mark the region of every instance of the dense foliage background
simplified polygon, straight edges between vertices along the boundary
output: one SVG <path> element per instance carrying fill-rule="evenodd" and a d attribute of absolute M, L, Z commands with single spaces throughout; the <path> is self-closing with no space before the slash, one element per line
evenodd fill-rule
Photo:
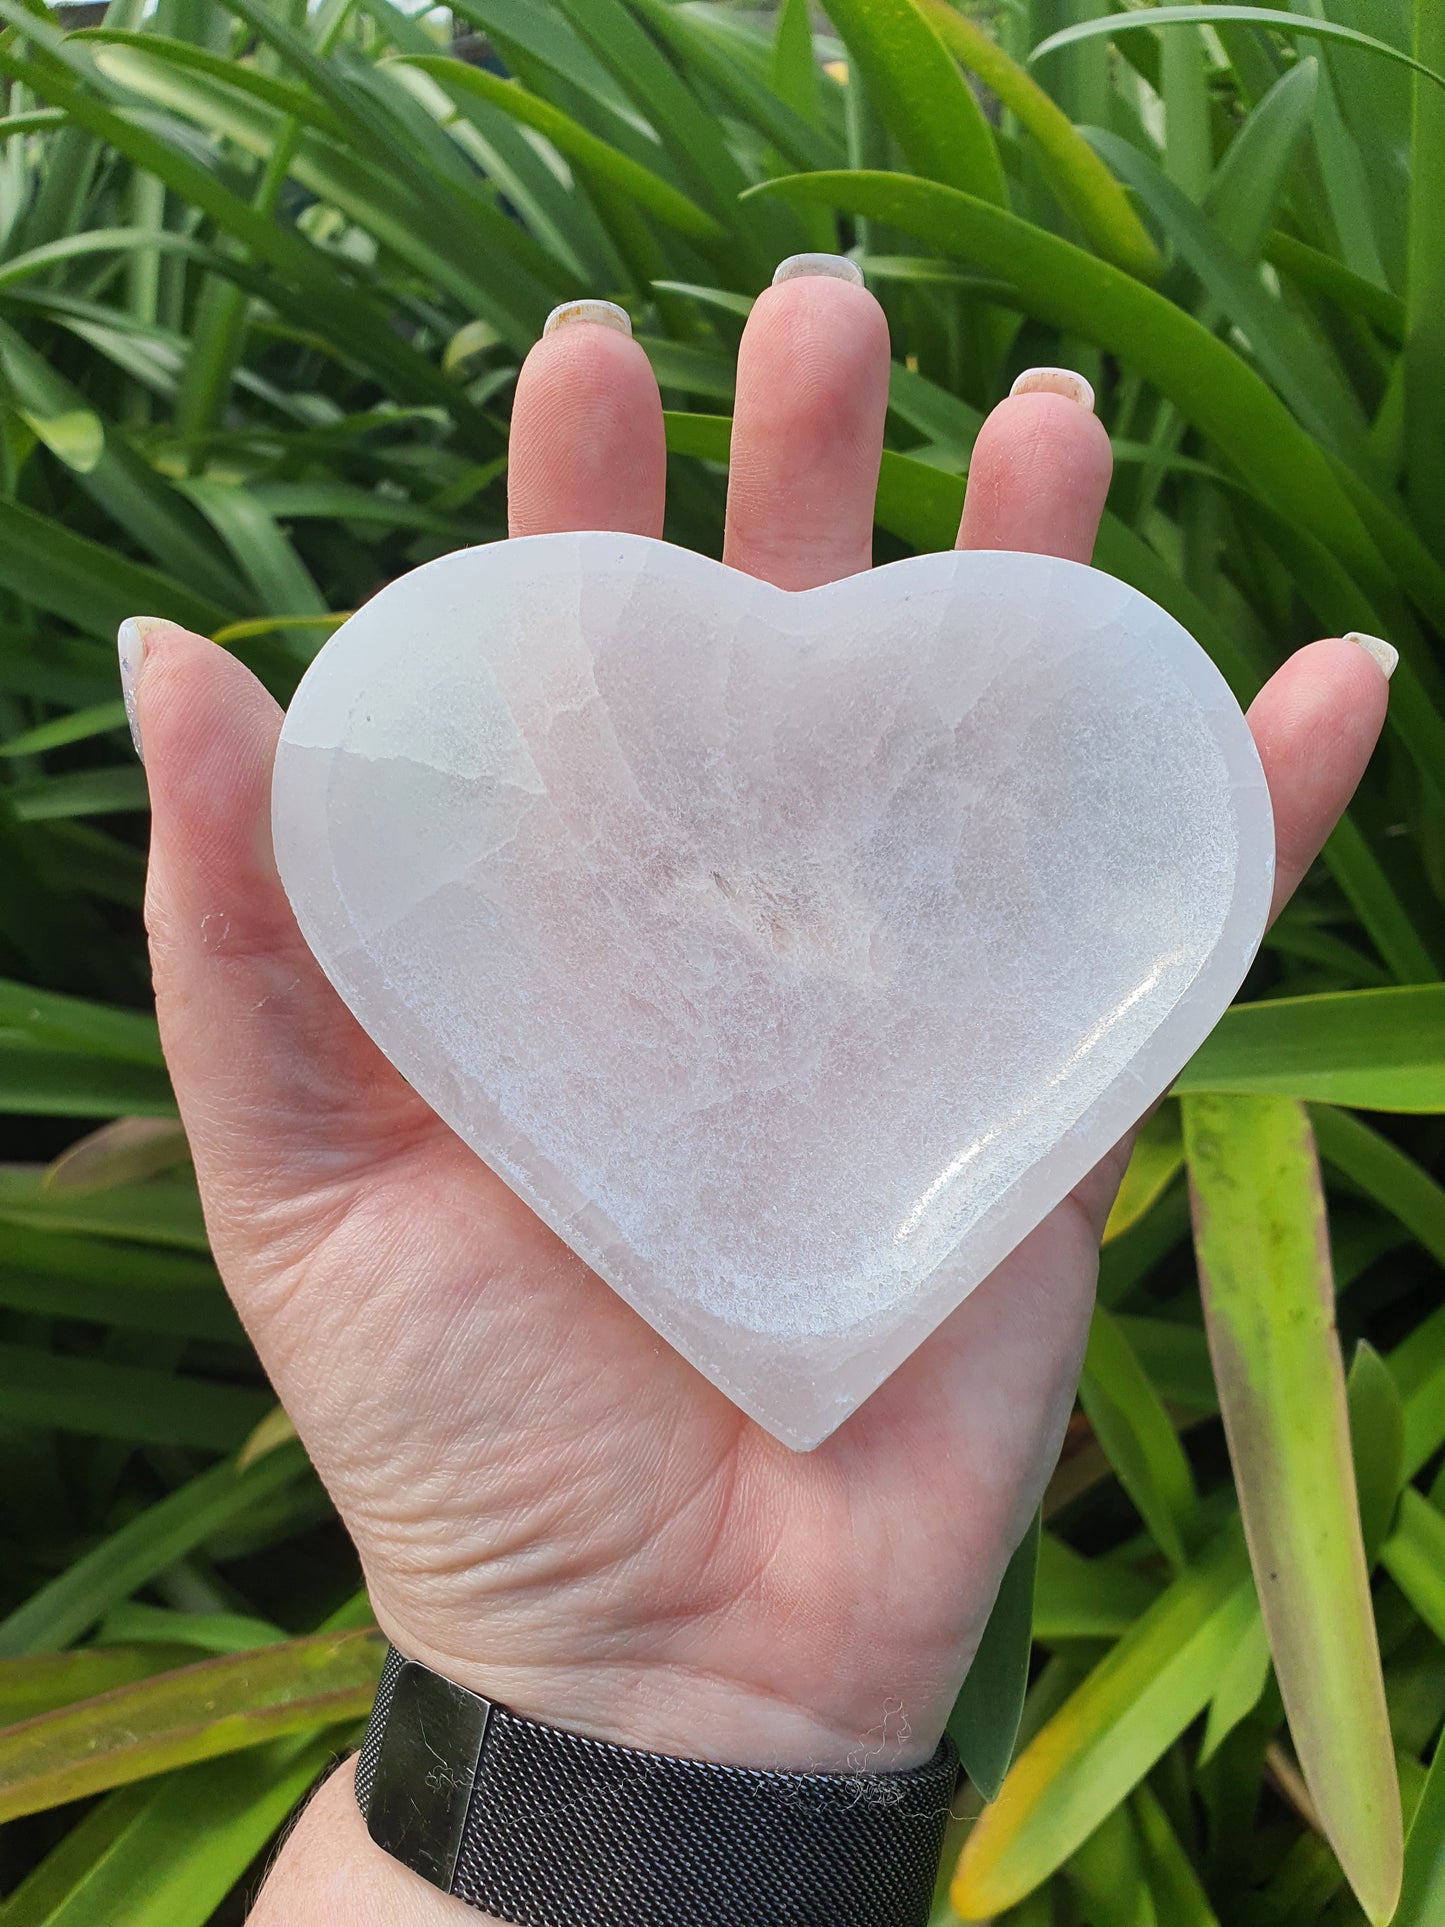
<path fill-rule="evenodd" d="M 1119 468 L 1097 560 L 1177 613 L 1245 698 L 1294 645 L 1359 628 L 1400 646 L 1388 734 L 1355 807 L 1265 948 L 1235 1008 L 1143 1138 L 1112 1221 L 1080 1408 L 1034 1538 L 1017 1555 L 954 1722 L 973 1778 L 938 1915 L 1100 1927 L 1384 1921 L 1408 1927 L 1445 1922 L 1445 1766 L 1429 1770 L 1445 1706 L 1445 1194 L 1431 1175 L 1445 1107 L 1445 661 L 1445 6 L 1421 0 L 1296 0 L 1292 10 L 1150 5 L 1100 22 L 1096 0 L 832 0 L 828 25 L 799 0 L 756 15 L 693 0 L 463 0 L 421 15 L 375 0 L 116 0 L 106 9 L 0 3 L 0 1108 L 0 1790 L 2 1927 L 188 1927 L 241 1919 L 260 1855 L 292 1804 L 358 1730 L 380 1657 L 351 1551 L 271 1396 L 216 1280 L 150 1014 L 140 921 L 146 794 L 117 700 L 112 634 L 127 613 L 173 615 L 241 653 L 283 698 L 330 628 L 383 580 L 448 547 L 501 535 L 509 392 L 520 359 L 555 301 L 594 292 L 627 305 L 669 404 L 671 537 L 719 549 L 734 345 L 751 299 L 784 253 L 850 247 L 889 312 L 896 362 L 878 513 L 879 556 L 951 544 L 974 430 L 1020 366 L 1058 361 L 1089 372 Z"/>

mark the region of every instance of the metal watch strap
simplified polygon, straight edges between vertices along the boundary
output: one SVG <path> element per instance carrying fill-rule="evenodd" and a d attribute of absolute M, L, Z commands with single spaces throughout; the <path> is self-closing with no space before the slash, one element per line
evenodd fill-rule
<path fill-rule="evenodd" d="M 926 1766 L 897 1774 L 766 1772 L 651 1754 L 586 1738 L 519 1717 L 390 1650 L 356 1772 L 357 1798 L 374 1841 L 444 1891 L 516 1927 L 926 1927 L 958 1768 L 957 1752 L 946 1739 Z"/>

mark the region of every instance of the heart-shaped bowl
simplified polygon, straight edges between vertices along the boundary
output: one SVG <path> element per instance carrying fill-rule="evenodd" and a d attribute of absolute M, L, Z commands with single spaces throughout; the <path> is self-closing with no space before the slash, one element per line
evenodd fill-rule
<path fill-rule="evenodd" d="M 1086 566 L 1031 554 L 968 552 L 922 555 L 804 593 L 786 593 L 661 541 L 588 532 L 521 539 L 450 554 L 391 584 L 341 627 L 307 671 L 284 723 L 273 788 L 279 870 L 305 937 L 344 1001 L 417 1092 L 588 1264 L 712 1381 L 785 1443 L 805 1449 L 825 1438 L 1062 1199 L 1175 1076 L 1227 1007 L 1257 950 L 1271 895 L 1274 835 L 1265 778 L 1243 716 L 1220 674 L 1179 623 L 1135 590 Z"/>

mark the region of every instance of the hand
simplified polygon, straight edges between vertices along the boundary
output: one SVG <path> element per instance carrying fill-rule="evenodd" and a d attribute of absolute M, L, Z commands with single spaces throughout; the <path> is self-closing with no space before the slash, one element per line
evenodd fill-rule
<path fill-rule="evenodd" d="M 409 1091 L 337 1000 L 300 939 L 269 855 L 268 796 L 280 711 L 242 666 L 206 641 L 151 622 L 136 697 L 155 820 L 147 910 L 163 1039 L 194 1154 L 217 1260 L 274 1383 L 356 1543 L 380 1624 L 400 1649 L 526 1715 L 638 1746 L 766 1766 L 908 1765 L 931 1754 L 985 1621 L 1001 1573 L 1053 1466 L 1074 1392 L 1093 1296 L 1098 1235 L 1128 1150 L 1113 1152 L 829 1441 L 798 1457 L 742 1416 L 570 1253 Z M 867 569 L 888 379 L 887 325 L 875 300 L 851 281 L 815 275 L 771 288 L 756 303 L 741 345 L 724 559 L 791 590 Z M 534 347 L 516 391 L 509 484 L 513 534 L 600 527 L 661 535 L 665 457 L 658 391 L 644 352 L 615 329 L 579 319 Z M 1332 639 L 1287 660 L 1250 710 L 1277 814 L 1279 909 L 1311 862 L 1356 784 L 1385 716 L 1386 676 L 1364 648 Z M 1002 402 L 979 435 L 958 543 L 1089 559 L 1110 476 L 1109 441 L 1086 401 L 1035 391 Z"/>

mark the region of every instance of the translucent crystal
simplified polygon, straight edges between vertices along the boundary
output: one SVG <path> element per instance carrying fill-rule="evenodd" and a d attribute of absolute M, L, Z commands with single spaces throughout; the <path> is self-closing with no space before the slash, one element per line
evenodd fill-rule
<path fill-rule="evenodd" d="M 662 1335 L 780 1440 L 810 1448 L 842 1421 L 1070 1189 L 1181 1068 L 1228 1004 L 1258 947 L 1272 886 L 1273 828 L 1263 774 L 1241 713 L 1216 669 L 1173 618 L 1116 579 L 1069 562 L 1012 553 L 929 554 L 803 594 L 784 594 L 688 552 L 637 537 L 589 532 L 506 542 L 446 556 L 393 583 L 343 626 L 310 668 L 286 717 L 273 805 L 280 870 L 305 936 L 350 1009 L 425 1100 Z"/>

